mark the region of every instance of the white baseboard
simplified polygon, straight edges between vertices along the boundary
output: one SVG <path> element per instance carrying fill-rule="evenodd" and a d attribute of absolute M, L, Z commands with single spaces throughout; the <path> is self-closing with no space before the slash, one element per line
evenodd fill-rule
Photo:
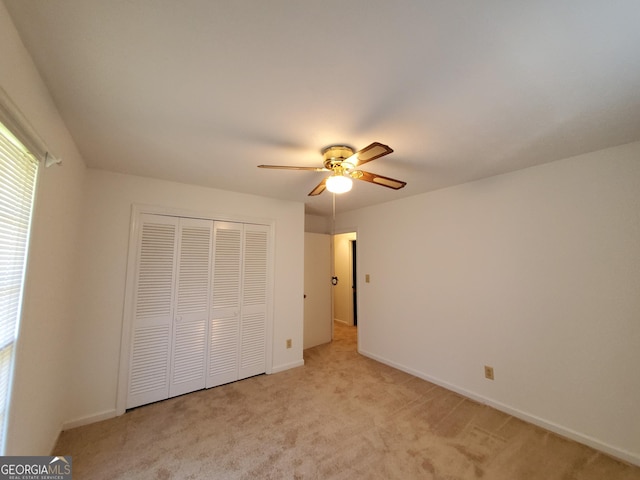
<path fill-rule="evenodd" d="M 304 359 L 302 359 L 297 361 L 282 365 L 272 367 L 271 374 L 282 372 L 290 369 L 299 367 L 304 366 Z"/>
<path fill-rule="evenodd" d="M 63 431 L 81 426 L 116 417 L 116 409 L 110 409 L 105 411 L 95 414 L 85 416 L 74 420 L 68 421 L 63 423 L 62 428 Z"/>
<path fill-rule="evenodd" d="M 334 321 L 348 326 L 350 326 L 352 325 L 347 322 L 337 318 L 334 318 Z"/>
<path fill-rule="evenodd" d="M 450 390 L 480 403 L 485 404 L 503 412 L 572 440 L 593 448 L 618 459 L 640 467 L 640 455 L 608 444 L 589 436 L 512 407 L 449 383 L 387 359 L 366 351 L 359 350 L 360 354 L 402 371 Z"/>

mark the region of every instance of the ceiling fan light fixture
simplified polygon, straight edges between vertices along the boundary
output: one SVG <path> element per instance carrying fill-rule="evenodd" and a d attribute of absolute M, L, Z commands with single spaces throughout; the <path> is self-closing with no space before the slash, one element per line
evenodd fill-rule
<path fill-rule="evenodd" d="M 330 192 L 338 194 L 347 192 L 351 190 L 353 185 L 353 182 L 351 178 L 343 175 L 331 175 L 326 182 L 326 187 Z"/>
<path fill-rule="evenodd" d="M 330 176 L 324 178 L 307 196 L 317 196 L 327 190 L 335 194 L 345 193 L 352 189 L 353 179 L 359 180 L 386 187 L 396 190 L 403 188 L 407 182 L 365 171 L 360 169 L 361 165 L 394 152 L 389 146 L 377 142 L 373 143 L 354 153 L 354 149 L 344 145 L 331 145 L 323 150 L 324 161 L 322 167 L 296 166 L 272 165 L 258 165 L 259 168 L 286 170 L 309 170 L 317 172 L 331 172 Z"/>

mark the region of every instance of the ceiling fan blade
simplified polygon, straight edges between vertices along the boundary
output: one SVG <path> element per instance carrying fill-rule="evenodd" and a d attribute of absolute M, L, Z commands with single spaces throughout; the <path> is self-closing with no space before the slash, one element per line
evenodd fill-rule
<path fill-rule="evenodd" d="M 328 177 L 322 180 L 308 195 L 309 196 L 315 196 L 321 194 L 326 188 L 326 182 Z"/>
<path fill-rule="evenodd" d="M 329 171 L 328 169 L 321 167 L 315 167 L 293 166 L 270 165 L 269 165 L 258 165 L 258 168 L 272 169 L 289 170 L 315 171 L 320 172 L 325 171 Z"/>
<path fill-rule="evenodd" d="M 364 171 L 359 171 L 358 175 L 353 175 L 353 177 L 357 179 L 366 181 L 375 184 L 398 190 L 402 188 L 407 184 L 406 182 Z"/>
<path fill-rule="evenodd" d="M 373 143 L 357 152 L 353 156 L 358 160 L 355 164 L 356 167 L 391 153 L 394 151 L 389 146 L 382 144 L 378 142 L 373 142 Z"/>

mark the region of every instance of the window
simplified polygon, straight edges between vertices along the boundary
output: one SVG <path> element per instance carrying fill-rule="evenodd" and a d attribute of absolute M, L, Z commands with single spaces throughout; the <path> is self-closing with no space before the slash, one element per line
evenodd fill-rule
<path fill-rule="evenodd" d="M 14 354 L 22 303 L 28 243 L 38 166 L 37 160 L 4 125 L 0 122 L 0 454 L 5 453 L 5 444 L 6 422 L 10 396 Z"/>

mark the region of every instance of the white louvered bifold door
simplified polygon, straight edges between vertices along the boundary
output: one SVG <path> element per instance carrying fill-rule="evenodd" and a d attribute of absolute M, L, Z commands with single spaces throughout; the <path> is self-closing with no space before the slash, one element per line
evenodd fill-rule
<path fill-rule="evenodd" d="M 267 309 L 267 271 L 269 227 L 262 225 L 244 224 L 243 259 L 242 300 L 241 305 L 239 379 L 245 378 L 266 372 L 266 331 Z"/>
<path fill-rule="evenodd" d="M 213 262 L 212 271 L 212 292 L 209 335 L 209 357 L 207 383 L 207 387 L 211 387 L 238 380 L 238 368 L 240 337 L 240 302 L 242 270 L 242 239 L 243 225 L 238 223 L 220 222 L 214 222 Z"/>
<path fill-rule="evenodd" d="M 173 296 L 175 277 L 175 259 L 177 247 L 178 218 L 141 214 L 137 248 L 138 253 L 135 270 L 133 330 L 130 363 L 127 408 L 133 407 L 167 398 L 169 393 L 170 360 L 173 314 Z"/>
<path fill-rule="evenodd" d="M 173 343 L 172 348 L 171 377 L 169 395 L 171 397 L 205 388 L 206 381 L 207 335 L 209 310 L 211 251 L 213 222 L 209 220 L 191 219 L 184 218 L 180 220 L 175 297 L 175 309 Z"/>

